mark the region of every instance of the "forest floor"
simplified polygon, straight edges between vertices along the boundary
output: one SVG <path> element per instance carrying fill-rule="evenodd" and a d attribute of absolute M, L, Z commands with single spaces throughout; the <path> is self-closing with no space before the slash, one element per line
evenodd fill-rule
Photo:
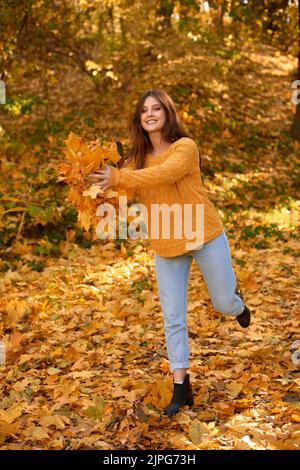
<path fill-rule="evenodd" d="M 161 413 L 171 397 L 172 379 L 166 352 L 162 316 L 155 277 L 153 253 L 147 242 L 127 241 L 121 244 L 96 241 L 87 249 L 75 243 L 74 230 L 69 230 L 67 240 L 59 241 L 59 255 L 37 257 L 35 246 L 48 246 L 45 240 L 18 238 L 6 252 L 14 261 L 0 278 L 1 331 L 7 347 L 6 363 L 0 366 L 0 449 L 300 449 L 300 362 L 295 341 L 300 339 L 299 306 L 299 243 L 297 236 L 299 202 L 296 197 L 297 165 L 300 147 L 287 136 L 292 113 L 290 81 L 296 62 L 271 48 L 245 45 L 241 50 L 213 48 L 205 50 L 192 41 L 189 50 L 184 43 L 175 50 L 166 42 L 160 46 L 164 64 L 150 60 L 130 83 L 129 90 L 94 99 L 94 90 L 88 79 L 80 81 L 77 97 L 84 109 L 89 109 L 103 135 L 126 139 L 125 116 L 132 106 L 131 94 L 156 85 L 176 95 L 182 119 L 188 124 L 202 151 L 205 184 L 223 219 L 230 243 L 233 265 L 247 304 L 253 313 L 252 324 L 244 331 L 235 320 L 215 312 L 198 266 L 193 262 L 190 275 L 188 317 L 190 337 L 190 374 L 195 396 L 194 408 L 186 407 L 171 420 Z M 74 110 L 74 96 L 70 99 L 70 87 L 75 86 L 79 78 L 70 73 L 50 101 L 52 114 L 58 121 Z M 13 170 L 21 186 L 24 169 L 36 165 L 35 157 L 28 154 L 28 159 L 2 165 L 3 172 Z M 73 123 L 69 118 L 61 135 L 66 136 Z M 50 151 L 54 138 L 52 134 L 44 146 Z M 28 123 L 26 118 L 19 118 L 24 133 Z M 44 145 L 35 142 L 33 151 L 38 152 Z M 13 122 L 6 121 L 7 128 L 13 132 Z M 49 164 L 44 158 L 40 171 Z"/>

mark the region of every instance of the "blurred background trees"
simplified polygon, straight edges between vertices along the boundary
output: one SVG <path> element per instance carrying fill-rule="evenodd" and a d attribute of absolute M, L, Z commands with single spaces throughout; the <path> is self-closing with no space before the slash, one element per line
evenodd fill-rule
<path fill-rule="evenodd" d="M 70 207 L 63 206 L 64 188 L 57 184 L 51 163 L 61 158 L 64 141 L 71 129 L 81 134 L 98 135 L 106 142 L 117 139 L 121 153 L 126 151 L 128 140 L 127 122 L 139 94 L 147 88 L 160 87 L 170 93 L 178 108 L 181 119 L 202 148 L 204 168 L 208 179 L 220 171 L 242 172 L 263 162 L 277 169 L 280 162 L 291 150 L 293 141 L 300 141 L 300 108 L 292 103 L 292 82 L 300 79 L 299 56 L 299 1 L 293 0 L 9 0 L 0 3 L 0 79 L 6 84 L 6 104 L 0 104 L 0 137 L 1 171 L 5 178 L 0 189 L 1 243 L 6 247 L 23 234 L 33 237 L 46 234 L 50 242 L 48 251 L 55 251 L 58 240 L 64 239 L 66 227 L 73 227 L 76 216 Z M 294 171 L 289 168 L 293 186 L 298 184 Z"/>
<path fill-rule="evenodd" d="M 165 34 L 170 34 L 170 44 L 174 33 L 201 35 L 216 40 L 223 40 L 231 34 L 237 40 L 245 41 L 250 39 L 273 45 L 286 53 L 297 54 L 299 39 L 298 1 L 294 0 L 155 0 L 134 1 L 130 0 L 19 0 L 8 0 L 0 4 L 1 35 L 0 40 L 0 67 L 1 79 L 5 81 L 9 90 L 13 83 L 21 80 L 23 76 L 38 75 L 45 83 L 55 76 L 55 70 L 61 63 L 76 67 L 89 76 L 93 83 L 97 92 L 101 93 L 115 85 L 114 71 L 121 73 L 124 79 L 117 86 L 126 89 L 128 85 L 127 81 L 136 66 L 142 66 L 145 55 L 151 57 L 154 46 L 151 40 Z M 113 63 L 109 74 L 105 63 L 110 57 Z"/>

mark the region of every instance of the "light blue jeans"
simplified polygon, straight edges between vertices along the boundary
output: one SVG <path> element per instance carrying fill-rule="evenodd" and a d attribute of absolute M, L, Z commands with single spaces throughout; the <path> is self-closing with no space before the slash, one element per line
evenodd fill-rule
<path fill-rule="evenodd" d="M 171 257 L 165 257 L 155 254 L 155 268 L 159 294 L 164 320 L 164 329 L 167 345 L 167 350 L 171 369 L 189 368 L 189 344 L 188 335 L 187 312 L 188 283 L 190 267 L 193 259 L 195 259 L 201 271 L 214 307 L 219 312 L 231 316 L 236 316 L 243 312 L 245 304 L 235 292 L 237 283 L 231 260 L 230 247 L 224 229 L 221 234 L 212 240 L 204 244 L 201 249 L 188 251 L 182 255 Z"/>

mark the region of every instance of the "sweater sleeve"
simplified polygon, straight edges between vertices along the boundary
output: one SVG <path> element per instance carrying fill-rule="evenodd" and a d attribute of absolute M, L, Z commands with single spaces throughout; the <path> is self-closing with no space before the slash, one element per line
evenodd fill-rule
<path fill-rule="evenodd" d="M 119 169 L 115 167 L 111 167 L 111 170 L 117 170 L 117 173 L 119 173 L 119 171 L 124 169 L 135 170 L 135 161 L 133 160 L 129 161 L 124 161 L 126 162 L 122 164 L 124 165 Z M 118 180 L 118 183 L 115 183 L 114 185 L 110 184 L 117 190 L 120 189 L 124 189 L 124 187 L 121 180 Z M 111 180 L 110 178 L 110 182 L 111 184 Z"/>
<path fill-rule="evenodd" d="M 131 170 L 135 169 L 135 164 L 134 160 L 132 160 L 128 162 L 126 161 L 123 168 L 122 166 L 120 169 L 126 168 L 127 169 L 133 169 Z"/>
<path fill-rule="evenodd" d="M 165 162 L 159 165 L 152 167 L 135 170 L 124 168 L 120 169 L 112 168 L 111 180 L 110 181 L 111 186 L 116 186 L 127 189 L 131 188 L 144 189 L 156 187 L 165 184 L 171 184 L 182 178 L 187 174 L 191 172 L 192 168 L 197 160 L 199 161 L 199 155 L 196 143 L 191 138 L 181 138 L 177 143 L 175 143 L 172 152 Z"/>
<path fill-rule="evenodd" d="M 136 201 L 134 200 L 139 197 L 137 188 L 130 188 L 132 189 L 128 189 L 126 193 L 128 198 L 132 201 Z M 135 162 L 136 161 L 132 160 L 130 161 L 126 161 L 120 169 L 121 170 L 125 169 L 134 170 L 136 169 Z M 121 183 L 123 182 L 121 181 L 120 180 L 120 184 L 114 186 L 114 189 L 118 191 L 124 189 L 124 187 Z M 111 167 L 111 169 L 114 169 L 116 167 Z"/>

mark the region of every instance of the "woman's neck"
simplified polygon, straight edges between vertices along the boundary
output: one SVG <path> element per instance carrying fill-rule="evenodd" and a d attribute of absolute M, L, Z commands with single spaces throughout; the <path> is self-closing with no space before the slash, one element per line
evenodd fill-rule
<path fill-rule="evenodd" d="M 157 134 L 152 133 L 154 134 L 153 135 L 149 135 L 153 148 L 152 152 L 151 153 L 152 156 L 158 155 L 165 151 L 171 144 L 167 142 L 162 140 L 161 133 Z"/>

